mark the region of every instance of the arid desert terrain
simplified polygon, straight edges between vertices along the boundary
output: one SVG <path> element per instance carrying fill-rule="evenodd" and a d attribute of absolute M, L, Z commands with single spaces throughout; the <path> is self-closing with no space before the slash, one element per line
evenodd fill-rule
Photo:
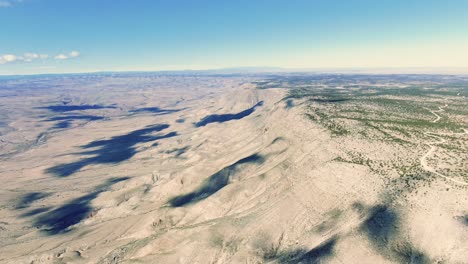
<path fill-rule="evenodd" d="M 57 75 L 0 79 L 0 263 L 468 263 L 468 77 L 451 75 L 416 75 L 234 74 L 228 75 L 140 73 Z"/>

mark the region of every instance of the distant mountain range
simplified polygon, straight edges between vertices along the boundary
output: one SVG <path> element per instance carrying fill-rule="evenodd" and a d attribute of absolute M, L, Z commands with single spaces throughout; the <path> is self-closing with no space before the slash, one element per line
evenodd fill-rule
<path fill-rule="evenodd" d="M 68 73 L 24 75 L 0 75 L 0 80 L 5 79 L 18 79 L 26 77 L 31 78 L 38 77 L 42 78 L 47 77 L 74 75 L 72 76 L 88 76 L 97 75 L 101 76 L 124 75 L 144 75 L 157 73 L 163 75 L 233 75 L 248 74 L 255 75 L 262 74 L 295 73 L 336 74 L 441 74 L 464 75 L 468 75 L 468 68 L 443 67 L 433 68 L 416 67 L 410 68 L 332 68 L 292 68 L 270 67 L 230 67 L 232 68 L 227 68 L 200 70 L 190 70 L 150 71 L 118 71 L 79 73 Z"/>

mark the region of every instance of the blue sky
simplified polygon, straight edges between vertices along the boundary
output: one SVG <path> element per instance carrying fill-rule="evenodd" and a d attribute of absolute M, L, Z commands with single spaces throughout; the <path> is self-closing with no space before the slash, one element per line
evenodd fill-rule
<path fill-rule="evenodd" d="M 105 71 L 202 69 L 249 66 L 260 66 L 293 68 L 408 67 L 468 67 L 468 1 L 462 0 L 296 0 L 267 0 L 263 1 L 249 0 L 224 1 L 218 0 L 126 0 L 0 0 L 0 74 L 18 74 Z"/>

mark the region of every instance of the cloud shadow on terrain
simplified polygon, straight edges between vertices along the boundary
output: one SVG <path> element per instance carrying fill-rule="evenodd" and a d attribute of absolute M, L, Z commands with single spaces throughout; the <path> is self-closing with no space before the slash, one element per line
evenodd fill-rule
<path fill-rule="evenodd" d="M 362 229 L 373 243 L 373 244 L 379 248 L 384 248 L 391 240 L 395 238 L 396 234 L 398 231 L 398 217 L 396 213 L 392 209 L 385 205 L 376 205 L 376 206 L 369 208 L 369 216 L 363 224 Z"/>
<path fill-rule="evenodd" d="M 389 206 L 384 204 L 375 205 L 368 208 L 359 203 L 355 203 L 354 207 L 358 212 L 367 214 L 367 217 L 361 226 L 360 230 L 365 234 L 375 249 L 383 256 L 392 260 L 397 260 L 401 263 L 415 263 L 417 264 L 430 263 L 429 258 L 422 252 L 418 250 L 406 239 L 402 233 L 401 222 L 400 217 L 397 212 Z"/>
<path fill-rule="evenodd" d="M 56 129 L 62 129 L 69 128 L 71 126 L 71 122 L 69 121 L 62 121 L 57 123 L 51 128 Z"/>
<path fill-rule="evenodd" d="M 233 120 L 238 120 L 243 118 L 253 113 L 257 107 L 261 106 L 263 105 L 263 101 L 261 101 L 256 104 L 250 108 L 235 114 L 222 114 L 218 115 L 218 114 L 209 115 L 205 117 L 198 122 L 194 124 L 196 127 L 200 127 L 205 126 L 211 123 L 221 123 Z"/>
<path fill-rule="evenodd" d="M 35 108 L 38 109 L 46 109 L 53 112 L 58 112 L 60 113 L 73 111 L 84 110 L 106 109 L 113 109 L 117 108 L 116 106 L 90 105 L 85 105 L 87 104 L 81 105 L 72 105 L 65 104 L 61 105 L 52 105 L 40 107 Z"/>
<path fill-rule="evenodd" d="M 49 193 L 39 192 L 32 192 L 24 195 L 20 198 L 18 203 L 16 204 L 15 209 L 21 209 L 28 208 L 32 202 L 39 200 L 46 197 L 50 195 Z"/>
<path fill-rule="evenodd" d="M 43 208 L 39 208 L 33 209 L 24 213 L 19 216 L 21 217 L 29 217 L 43 213 L 48 211 L 52 208 L 50 207 L 41 207 Z"/>
<path fill-rule="evenodd" d="M 76 120 L 93 121 L 100 120 L 104 119 L 104 117 L 92 115 L 68 115 L 64 116 L 60 116 L 52 117 L 43 121 L 48 122 L 59 121 L 61 122 L 56 123 L 53 128 L 61 129 L 62 128 L 66 128 L 70 127 L 71 123 L 72 122 Z"/>
<path fill-rule="evenodd" d="M 333 229 L 340 223 L 342 211 L 338 210 L 333 210 L 328 213 L 328 218 L 319 224 L 313 229 L 315 232 L 323 234 Z"/>
<path fill-rule="evenodd" d="M 129 179 L 128 177 L 123 177 L 117 178 L 110 179 L 103 184 L 97 186 L 93 192 L 70 201 L 67 203 L 45 214 L 40 215 L 33 220 L 34 226 L 42 228 L 42 231 L 49 235 L 54 235 L 71 231 L 69 227 L 78 223 L 89 216 L 93 209 L 90 204 L 92 200 L 96 198 L 99 194 L 108 190 L 108 188 L 117 183 Z"/>
<path fill-rule="evenodd" d="M 168 128 L 170 126 L 166 124 L 158 124 L 145 127 L 145 128 L 133 131 L 127 134 L 113 137 L 109 139 L 93 141 L 81 147 L 83 149 L 88 150 L 77 154 L 79 155 L 94 155 L 91 157 L 84 158 L 75 162 L 57 165 L 49 168 L 45 171 L 59 177 L 66 177 L 78 171 L 82 168 L 92 164 L 99 164 L 118 163 L 129 159 L 134 156 L 137 152 L 135 145 L 141 143 L 149 142 L 177 136 L 177 132 L 171 132 L 164 135 L 151 135 L 151 133 L 158 132 Z"/>
<path fill-rule="evenodd" d="M 185 153 L 187 153 L 185 152 L 191 148 L 188 146 L 184 146 L 186 147 L 172 149 L 170 150 L 164 151 L 165 154 L 173 154 L 174 156 L 174 158 L 178 158 Z"/>
<path fill-rule="evenodd" d="M 465 217 L 461 217 L 460 222 L 461 220 L 461 224 L 462 223 L 467 226 L 468 226 L 468 215 L 463 216 Z"/>
<path fill-rule="evenodd" d="M 352 99 L 346 98 L 313 98 L 308 100 L 320 103 L 338 103 L 345 102 L 350 100 Z"/>
<path fill-rule="evenodd" d="M 230 177 L 235 174 L 238 170 L 240 165 L 245 164 L 251 163 L 260 164 L 265 161 L 264 157 L 258 154 L 254 154 L 238 161 L 233 164 L 226 167 L 217 172 L 204 181 L 200 187 L 193 191 L 189 193 L 182 195 L 177 196 L 173 198 L 168 201 L 171 207 L 180 207 L 195 203 L 205 199 L 217 192 L 227 185 L 228 185 Z"/>
<path fill-rule="evenodd" d="M 146 107 L 142 108 L 139 108 L 128 111 L 131 113 L 154 113 L 158 115 L 163 115 L 181 111 L 183 109 L 162 109 L 158 107 Z"/>
<path fill-rule="evenodd" d="M 287 109 L 291 108 L 295 106 L 294 101 L 291 99 L 289 99 L 285 101 L 285 108 Z"/>
<path fill-rule="evenodd" d="M 68 121 L 81 120 L 92 121 L 104 119 L 104 117 L 92 115 L 68 115 L 64 116 L 60 116 L 52 117 L 44 121 Z"/>
<path fill-rule="evenodd" d="M 334 250 L 338 237 L 333 237 L 314 248 L 310 250 L 303 248 L 288 250 L 277 252 L 272 256 L 263 257 L 267 261 L 271 261 L 275 260 L 277 263 L 284 264 L 293 264 L 297 263 L 310 264 L 321 263 L 334 255 Z"/>

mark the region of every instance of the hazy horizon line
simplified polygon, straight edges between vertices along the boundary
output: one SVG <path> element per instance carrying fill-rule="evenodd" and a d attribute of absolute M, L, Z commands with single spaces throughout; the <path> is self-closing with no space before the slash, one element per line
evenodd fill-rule
<path fill-rule="evenodd" d="M 285 73 L 299 73 L 322 74 L 403 74 L 454 75 L 468 75 L 468 67 L 345 67 L 301 68 L 293 68 L 269 66 L 241 66 L 237 67 L 229 67 L 198 69 L 179 69 L 137 70 L 104 70 L 88 71 L 66 72 L 35 73 L 17 74 L 4 74 L 0 73 L 0 77 L 42 76 L 51 75 L 80 75 L 93 74 L 146 73 L 188 73 L 223 74 L 252 74 Z"/>

